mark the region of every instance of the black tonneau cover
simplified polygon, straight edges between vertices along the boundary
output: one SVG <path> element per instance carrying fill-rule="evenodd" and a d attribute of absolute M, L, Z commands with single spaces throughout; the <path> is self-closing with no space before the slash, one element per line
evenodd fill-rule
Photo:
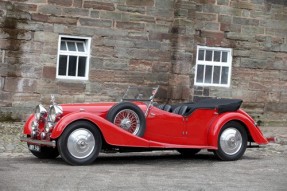
<path fill-rule="evenodd" d="M 239 109 L 243 101 L 240 99 L 205 99 L 198 102 L 191 104 L 187 104 L 187 111 L 184 115 L 186 116 L 191 114 L 191 113 L 197 109 L 217 109 L 219 114 L 220 113 L 236 111 Z"/>

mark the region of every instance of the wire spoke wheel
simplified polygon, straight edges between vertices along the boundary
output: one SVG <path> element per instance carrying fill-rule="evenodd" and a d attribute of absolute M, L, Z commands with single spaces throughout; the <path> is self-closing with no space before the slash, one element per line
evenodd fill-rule
<path fill-rule="evenodd" d="M 130 102 L 122 102 L 113 106 L 109 111 L 107 115 L 107 120 L 113 123 L 117 126 L 134 135 L 141 137 L 143 136 L 145 131 L 146 125 L 146 120 L 143 112 L 137 105 Z"/>
<path fill-rule="evenodd" d="M 131 133 L 136 135 L 138 132 L 140 127 L 140 123 L 139 116 L 133 111 L 129 109 L 125 109 L 121 111 L 115 116 L 114 123 L 114 124 L 122 128 Z"/>

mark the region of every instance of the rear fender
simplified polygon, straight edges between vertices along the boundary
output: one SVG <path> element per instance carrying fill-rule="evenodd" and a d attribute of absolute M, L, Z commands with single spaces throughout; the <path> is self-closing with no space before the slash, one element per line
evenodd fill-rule
<path fill-rule="evenodd" d="M 139 147 L 148 147 L 150 143 L 146 140 L 139 137 L 133 135 L 110 122 L 103 118 L 97 115 L 91 114 L 93 113 L 83 112 L 76 112 L 78 113 L 73 113 L 66 115 L 58 121 L 52 132 L 51 137 L 52 139 L 56 139 L 60 137 L 64 130 L 72 123 L 80 120 L 84 120 L 88 121 L 92 123 L 97 127 L 98 127 L 102 134 L 106 142 L 111 145 L 124 146 L 129 146 L 136 145 Z"/>
<path fill-rule="evenodd" d="M 240 110 L 236 112 L 231 112 L 220 114 L 213 122 L 210 127 L 210 129 L 208 135 L 209 145 L 218 148 L 218 139 L 220 131 L 225 124 L 231 121 L 237 121 L 244 125 L 246 129 L 252 138 L 255 143 L 260 144 L 267 144 L 268 142 L 266 138 L 263 135 L 260 129 L 254 123 L 254 122 L 251 117 L 247 115 L 244 111 Z"/>

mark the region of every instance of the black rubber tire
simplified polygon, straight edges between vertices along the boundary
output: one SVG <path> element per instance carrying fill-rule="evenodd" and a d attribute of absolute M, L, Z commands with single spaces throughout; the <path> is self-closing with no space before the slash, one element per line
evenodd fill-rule
<path fill-rule="evenodd" d="M 215 150 L 214 152 L 215 156 L 221 160 L 226 161 L 232 161 L 240 159 L 243 155 L 244 154 L 247 147 L 247 133 L 244 127 L 240 123 L 233 121 L 226 123 L 222 128 L 219 134 L 218 141 L 218 150 Z M 233 128 L 237 129 L 240 133 L 242 138 L 242 143 L 241 147 L 236 153 L 231 155 L 224 152 L 220 144 L 220 137 L 225 130 L 229 128 Z"/>
<path fill-rule="evenodd" d="M 41 147 L 41 148 L 40 152 L 34 151 L 32 151 L 30 150 L 31 153 L 38 158 L 43 159 L 53 159 L 58 157 L 59 156 L 59 152 L 58 152 L 57 148 L 47 147 Z M 29 148 L 29 144 L 27 144 L 28 146 Z"/>
<path fill-rule="evenodd" d="M 100 132 L 97 127 L 93 124 L 89 122 L 85 121 L 77 121 L 67 126 L 66 128 L 60 137 L 57 143 L 58 143 L 58 149 L 62 159 L 71 165 L 88 165 L 94 162 L 98 156 L 100 151 L 102 147 L 102 137 Z M 89 156 L 80 159 L 75 157 L 69 152 L 67 144 L 68 139 L 71 133 L 78 129 L 86 129 L 93 134 L 95 141 L 95 145 L 93 151 L 91 152 Z"/>
<path fill-rule="evenodd" d="M 116 116 L 120 111 L 127 109 L 134 111 L 138 116 L 140 122 L 140 126 L 138 131 L 135 134 L 136 136 L 143 137 L 144 133 L 145 133 L 146 125 L 146 121 L 145 116 L 142 110 L 136 105 L 132 103 L 128 102 L 121 102 L 112 107 L 109 111 L 107 115 L 107 120 L 113 123 Z"/>
<path fill-rule="evenodd" d="M 187 157 L 191 157 L 195 156 L 198 152 L 200 152 L 201 149 L 177 149 L 177 150 L 182 156 Z"/>

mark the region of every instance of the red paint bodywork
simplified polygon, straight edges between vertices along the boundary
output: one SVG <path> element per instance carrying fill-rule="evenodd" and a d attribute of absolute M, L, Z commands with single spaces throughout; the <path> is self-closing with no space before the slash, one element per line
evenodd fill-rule
<path fill-rule="evenodd" d="M 57 140 L 68 126 L 72 123 L 79 120 L 84 120 L 89 121 L 99 128 L 106 143 L 112 146 L 119 147 L 160 148 L 191 148 L 212 149 L 216 150 L 218 147 L 218 136 L 222 127 L 229 121 L 237 121 L 241 123 L 245 126 L 247 131 L 250 136 L 249 141 L 255 142 L 258 144 L 267 144 L 268 142 L 264 137 L 252 118 L 241 109 L 235 112 L 229 112 L 218 114 L 216 110 L 210 109 L 198 109 L 193 112 L 187 117 L 164 111 L 152 106 L 146 119 L 146 130 L 143 137 L 138 137 L 116 126 L 112 123 L 106 120 L 107 111 L 117 103 L 111 102 L 105 103 L 83 104 L 60 104 L 64 112 L 51 133 L 50 138 L 53 140 Z M 31 134 L 31 124 L 35 118 L 31 114 L 24 127 L 24 134 L 29 135 Z M 146 104 L 139 102 L 133 102 L 137 105 L 145 112 L 146 110 Z M 44 128 L 40 126 L 40 131 Z"/>

